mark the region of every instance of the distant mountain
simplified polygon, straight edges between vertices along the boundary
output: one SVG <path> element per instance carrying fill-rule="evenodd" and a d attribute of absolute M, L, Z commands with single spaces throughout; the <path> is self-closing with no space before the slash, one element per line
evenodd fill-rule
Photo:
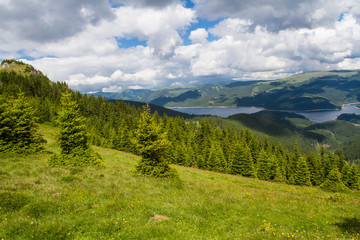
<path fill-rule="evenodd" d="M 121 93 L 100 93 L 105 97 L 113 99 L 121 99 L 147 102 L 166 107 L 210 107 L 223 106 L 227 107 L 246 106 L 256 106 L 276 110 L 306 110 L 329 109 L 338 109 L 344 104 L 355 102 L 360 102 L 360 70 L 345 71 L 312 72 L 295 75 L 287 78 L 270 81 L 256 81 L 234 82 L 223 84 L 166 88 L 158 90 L 127 90 Z"/>
<path fill-rule="evenodd" d="M 333 150 L 339 152 L 343 150 L 347 159 L 359 159 L 360 157 L 359 149 L 360 145 L 360 128 L 349 122 L 337 120 L 320 123 L 316 123 L 309 120 L 303 116 L 295 113 L 276 111 L 266 111 L 266 110 L 251 114 L 239 114 L 233 115 L 222 121 L 227 122 L 236 122 L 256 133 L 262 133 L 274 140 L 279 142 L 288 147 L 288 142 L 292 142 L 292 139 L 299 142 L 303 149 L 307 148 L 311 151 L 311 145 L 316 146 L 324 144 Z"/>

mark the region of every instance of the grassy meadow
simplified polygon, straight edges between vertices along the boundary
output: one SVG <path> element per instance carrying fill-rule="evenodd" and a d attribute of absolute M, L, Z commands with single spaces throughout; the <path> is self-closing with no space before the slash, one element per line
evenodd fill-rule
<path fill-rule="evenodd" d="M 317 188 L 292 186 L 183 167 L 174 166 L 180 174 L 180 181 L 172 181 L 150 178 L 136 175 L 133 170 L 138 158 L 131 154 L 103 148 L 93 147 L 103 157 L 106 167 L 102 168 L 83 167 L 63 168 L 50 168 L 46 161 L 52 153 L 60 151 L 55 142 L 55 128 L 41 124 L 40 129 L 47 141 L 46 152 L 28 155 L 0 153 L 0 239 L 170 239 L 360 239 L 360 192 L 334 193 L 325 192 Z"/>

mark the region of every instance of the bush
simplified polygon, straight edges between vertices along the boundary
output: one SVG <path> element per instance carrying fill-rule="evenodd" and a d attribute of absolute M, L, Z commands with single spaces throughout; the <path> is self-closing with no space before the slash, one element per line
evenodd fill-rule
<path fill-rule="evenodd" d="M 84 150 L 80 149 L 76 149 L 67 154 L 55 154 L 51 156 L 48 160 L 48 164 L 52 167 L 69 166 L 104 166 L 101 156 L 97 153 L 94 152 L 90 149 L 84 151 Z"/>

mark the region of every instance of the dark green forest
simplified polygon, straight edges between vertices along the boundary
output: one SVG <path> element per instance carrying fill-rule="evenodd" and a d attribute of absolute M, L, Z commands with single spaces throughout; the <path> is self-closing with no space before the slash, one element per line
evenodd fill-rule
<path fill-rule="evenodd" d="M 159 134 L 163 134 L 169 143 L 163 150 L 162 156 L 168 163 L 219 172 L 240 175 L 268 181 L 282 182 L 294 185 L 322 186 L 338 172 L 342 182 L 348 189 L 359 189 L 359 167 L 346 161 L 343 151 L 336 154 L 321 147 L 319 151 L 302 151 L 295 141 L 291 143 L 291 149 L 266 137 L 259 139 L 251 130 L 234 128 L 229 125 L 220 124 L 201 117 L 194 118 L 190 116 L 186 119 L 181 116 L 168 116 L 165 111 L 160 114 L 156 111 L 151 115 L 159 128 Z M 8 129 L 9 106 L 23 96 L 32 109 L 32 115 L 35 122 L 59 126 L 61 96 L 67 92 L 72 100 L 76 102 L 79 112 L 84 119 L 85 127 L 89 136 L 89 144 L 96 145 L 141 155 L 141 149 L 135 140 L 139 127 L 139 119 L 143 111 L 140 106 L 136 107 L 123 101 L 108 101 L 100 95 L 96 97 L 73 91 L 64 83 L 51 81 L 39 71 L 36 71 L 33 67 L 14 60 L 6 60 L 2 62 L 2 66 L 7 62 L 7 67 L 1 67 L 0 74 L 0 137 L 3 138 L 4 129 Z M 255 124 L 263 124 L 259 122 Z"/>

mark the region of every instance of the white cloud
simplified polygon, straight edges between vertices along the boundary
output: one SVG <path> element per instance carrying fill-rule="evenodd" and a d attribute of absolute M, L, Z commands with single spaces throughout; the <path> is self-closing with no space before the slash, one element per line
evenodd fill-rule
<path fill-rule="evenodd" d="M 122 91 L 122 87 L 121 86 L 117 86 L 111 85 L 110 87 L 106 87 L 102 88 L 102 92 L 120 92 Z"/>
<path fill-rule="evenodd" d="M 345 60 L 339 63 L 338 64 L 338 68 L 341 69 L 355 69 L 360 70 L 360 58 L 357 58 L 353 59 L 343 59 Z"/>
<path fill-rule="evenodd" d="M 205 28 L 198 28 L 198 29 L 191 31 L 189 38 L 192 42 L 193 44 L 198 43 L 205 43 L 207 41 L 208 33 Z"/>

